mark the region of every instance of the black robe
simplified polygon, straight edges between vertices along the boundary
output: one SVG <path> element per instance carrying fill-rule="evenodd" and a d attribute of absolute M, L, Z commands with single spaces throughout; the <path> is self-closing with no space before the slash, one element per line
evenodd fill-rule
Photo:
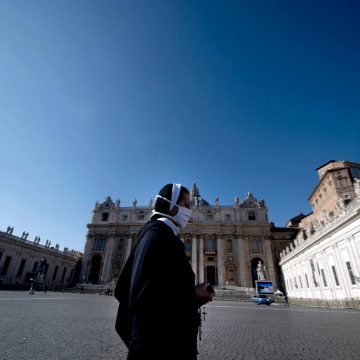
<path fill-rule="evenodd" d="M 144 225 L 139 234 L 138 241 L 129 258 L 118 282 L 115 294 L 120 303 L 116 324 L 117 331 L 127 320 L 128 324 L 128 337 L 125 341 L 129 349 L 128 360 L 159 359 L 196 359 L 197 351 L 197 336 L 199 321 L 198 305 L 195 295 L 195 277 L 185 253 L 184 244 L 164 222 L 153 220 Z M 125 313 L 121 310 L 122 304 L 127 301 Z"/>

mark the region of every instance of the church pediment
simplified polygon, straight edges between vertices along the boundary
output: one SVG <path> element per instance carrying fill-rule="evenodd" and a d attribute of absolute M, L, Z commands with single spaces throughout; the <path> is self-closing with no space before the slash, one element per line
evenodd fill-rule
<path fill-rule="evenodd" d="M 265 203 L 264 200 L 260 200 L 258 201 L 251 192 L 248 192 L 246 199 L 242 201 L 239 205 L 239 207 L 244 208 L 260 208 L 265 207 Z"/>

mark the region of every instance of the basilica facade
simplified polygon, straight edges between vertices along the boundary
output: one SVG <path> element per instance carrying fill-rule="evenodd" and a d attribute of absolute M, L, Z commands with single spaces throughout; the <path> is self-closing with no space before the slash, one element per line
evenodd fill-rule
<path fill-rule="evenodd" d="M 263 200 L 257 200 L 252 193 L 248 193 L 244 199 L 235 198 L 232 205 L 221 205 L 217 197 L 212 205 L 201 197 L 198 187 L 194 183 L 191 190 L 191 200 L 192 214 L 189 224 L 179 235 L 185 246 L 186 254 L 196 276 L 198 282 L 207 281 L 216 286 L 232 288 L 253 288 L 258 277 L 256 270 L 260 260 L 264 266 L 265 278 L 272 281 L 276 287 L 282 287 L 281 273 L 278 265 L 280 254 L 292 241 L 298 233 L 298 229 L 294 227 L 276 227 L 268 221 L 268 210 Z M 120 200 L 114 201 L 108 196 L 102 203 L 97 202 L 93 211 L 92 222 L 87 225 L 88 229 L 83 261 L 82 273 L 81 277 L 85 282 L 95 284 L 115 284 L 130 253 L 137 239 L 138 233 L 142 226 L 150 219 L 153 206 L 152 199 L 147 206 L 138 206 L 136 199 L 130 207 L 121 207 Z"/>

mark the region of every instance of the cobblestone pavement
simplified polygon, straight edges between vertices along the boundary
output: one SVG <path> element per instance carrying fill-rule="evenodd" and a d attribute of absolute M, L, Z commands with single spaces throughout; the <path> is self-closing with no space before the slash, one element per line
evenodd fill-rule
<path fill-rule="evenodd" d="M 296 307 L 287 308 L 275 304 L 268 306 L 242 302 L 214 302 L 206 306 L 206 317 L 203 327 L 203 337 L 199 344 L 199 360 L 212 360 L 216 359 L 227 360 L 237 359 L 252 360 L 284 359 L 339 360 L 360 359 L 360 311 L 347 310 L 316 309 Z M 114 325 L 117 308 L 117 301 L 113 296 L 69 294 L 48 292 L 46 295 L 39 292 L 32 296 L 25 292 L 0 291 L 0 360 L 43 359 L 74 359 L 78 360 L 99 359 L 126 359 L 126 349 L 115 332 Z"/>

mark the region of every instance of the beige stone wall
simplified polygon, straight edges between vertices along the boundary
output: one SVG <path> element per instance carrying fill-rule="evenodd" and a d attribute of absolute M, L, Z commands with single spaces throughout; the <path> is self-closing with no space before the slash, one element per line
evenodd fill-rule
<path fill-rule="evenodd" d="M 278 254 L 293 240 L 298 230 L 282 228 L 277 228 L 268 223 L 267 210 L 263 202 L 259 202 L 249 193 L 244 202 L 235 202 L 233 206 L 222 206 L 218 204 L 192 207 L 192 217 L 187 227 L 179 235 L 187 250 L 187 255 L 194 271 L 198 282 L 207 280 L 219 286 L 230 286 L 253 287 L 254 274 L 251 268 L 257 265 L 257 261 L 261 260 L 266 267 L 266 273 L 267 279 L 272 280 L 277 288 L 279 285 L 278 266 L 276 262 L 279 258 Z M 143 206 L 123 207 L 113 203 L 110 198 L 106 198 L 104 203 L 95 206 L 92 224 L 88 224 L 87 244 L 85 248 L 83 274 L 86 282 L 92 281 L 91 277 L 92 259 L 96 256 L 101 256 L 99 276 L 96 280 L 97 283 L 115 283 L 143 224 L 150 219 L 152 208 Z M 99 236 L 104 238 L 104 247 L 97 247 Z M 103 216 L 107 211 L 109 216 Z M 113 245 L 108 246 L 112 240 Z"/>
<path fill-rule="evenodd" d="M 46 277 L 42 280 L 54 286 L 68 286 L 73 282 L 76 271 L 77 263 L 82 259 L 82 254 L 67 250 L 63 251 L 36 243 L 17 236 L 0 231 L 0 282 L 4 285 L 20 285 L 24 284 L 28 273 L 32 273 L 36 264 L 40 264 L 41 259 L 46 258 L 48 266 Z M 10 263 L 6 272 L 4 268 L 7 258 L 11 258 Z M 19 270 L 23 260 L 25 260 L 22 273 L 19 276 Z M 64 269 L 66 269 L 64 278 L 62 278 Z"/>

